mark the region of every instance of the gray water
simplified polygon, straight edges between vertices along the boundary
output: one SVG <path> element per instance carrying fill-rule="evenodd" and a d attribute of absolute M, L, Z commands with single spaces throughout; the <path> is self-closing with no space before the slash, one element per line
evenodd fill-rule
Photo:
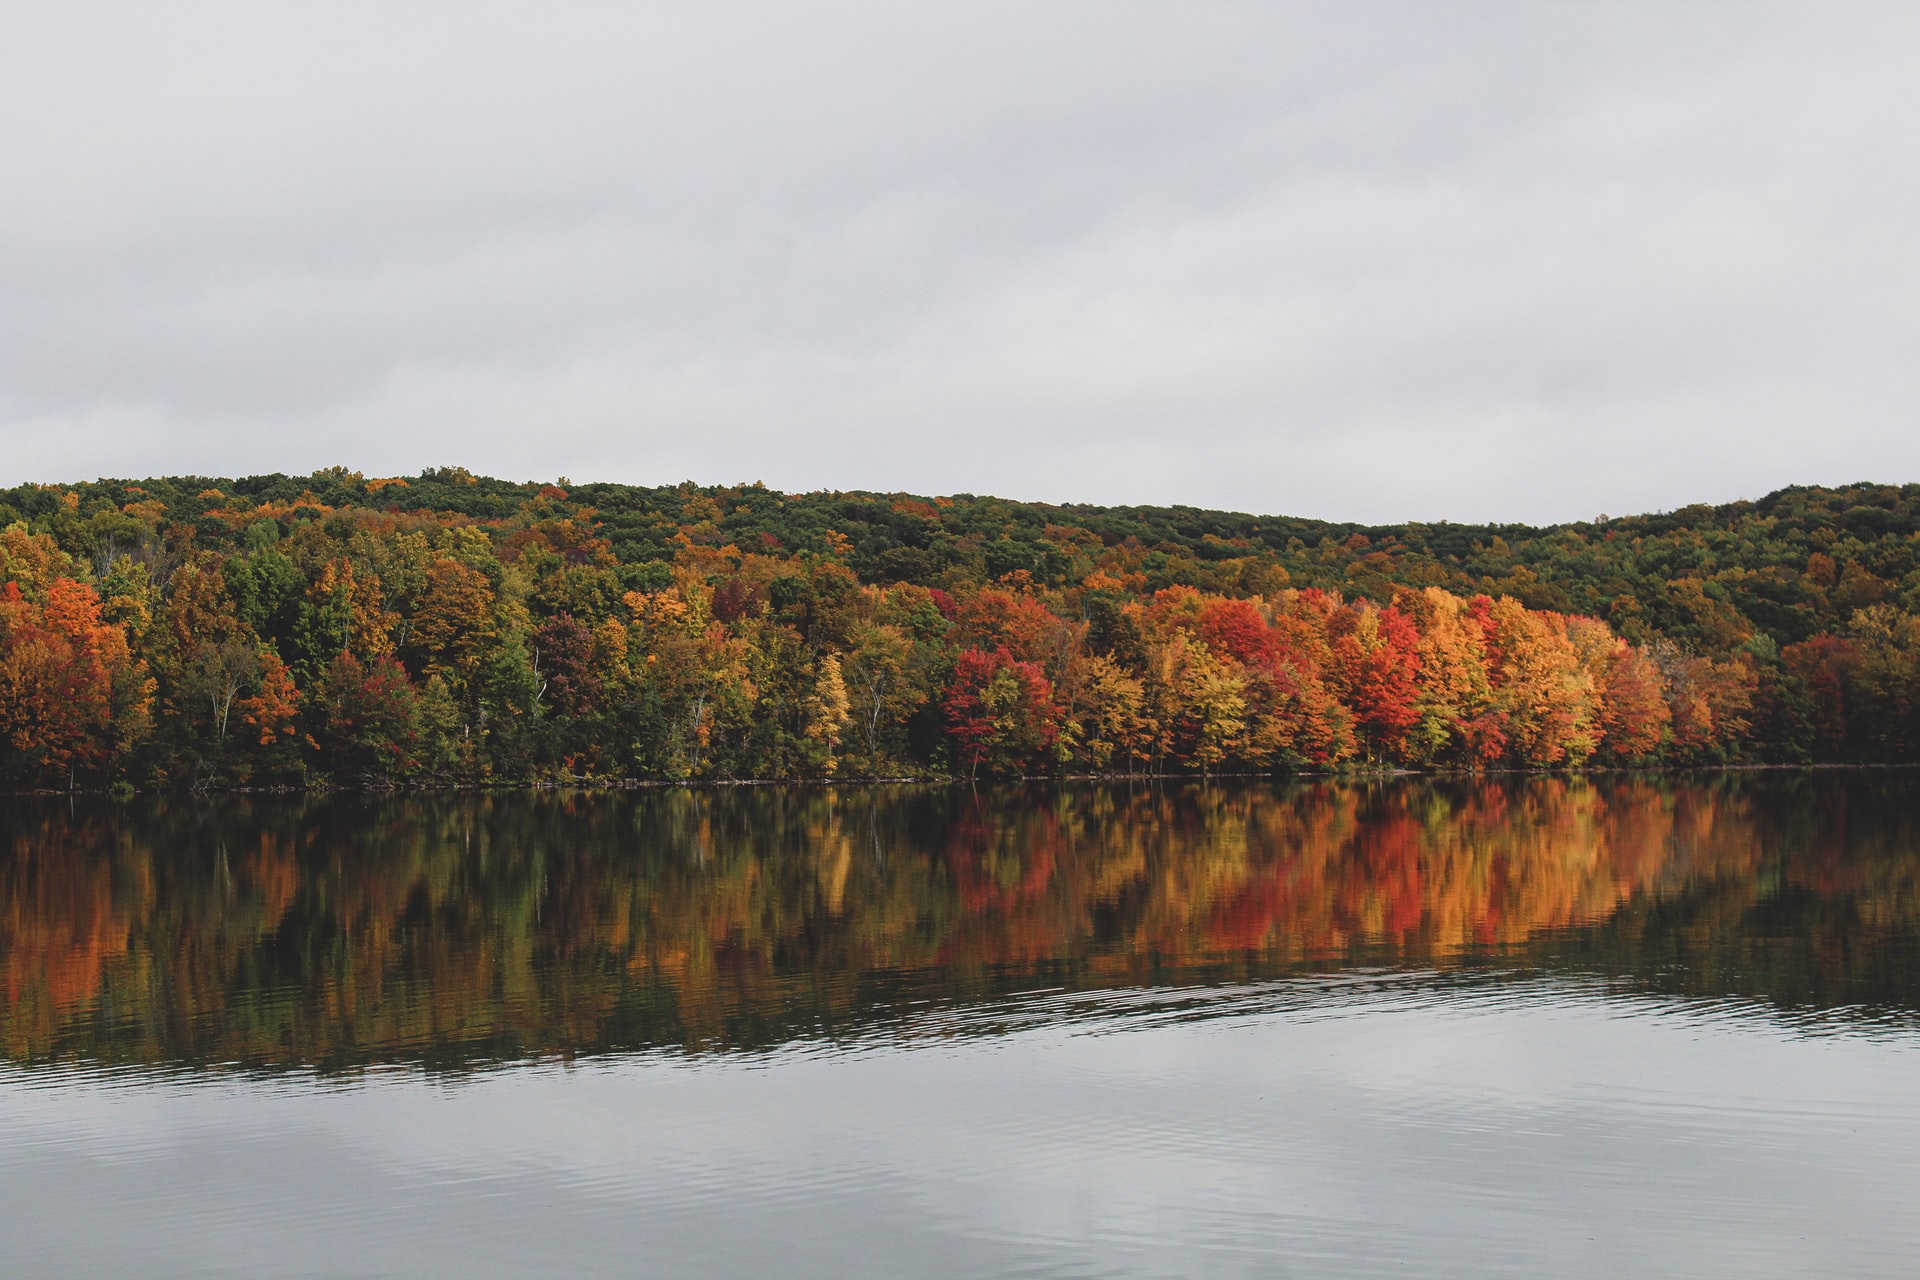
<path fill-rule="evenodd" d="M 7 1276 L 1094 1275 L 1908 1275 L 1920 1257 L 1919 848 L 1913 775 L 1881 773 L 1623 779 L 948 791 L 856 789 L 87 805 L 10 800 L 0 836 L 0 1267 Z"/>

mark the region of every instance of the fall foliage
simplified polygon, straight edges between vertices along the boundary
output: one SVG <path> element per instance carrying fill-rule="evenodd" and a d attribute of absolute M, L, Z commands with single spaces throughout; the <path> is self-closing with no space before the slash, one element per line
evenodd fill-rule
<path fill-rule="evenodd" d="M 1786 490 L 1757 503 L 1541 530 L 1439 525 L 1381 529 L 1178 509 L 1047 507 L 982 498 L 778 493 L 766 489 L 508 484 L 445 468 L 399 484 L 336 469 L 301 478 L 168 479 L 0 490 L 0 784 L 16 788 L 474 785 L 639 780 L 1515 768 L 1920 759 L 1920 487 Z"/>

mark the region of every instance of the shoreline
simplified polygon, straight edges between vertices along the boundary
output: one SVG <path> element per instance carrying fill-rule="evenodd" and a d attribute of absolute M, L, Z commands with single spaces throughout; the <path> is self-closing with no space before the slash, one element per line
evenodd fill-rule
<path fill-rule="evenodd" d="M 112 787 L 0 790 L 0 798 L 103 797 L 125 802 L 141 797 L 188 796 L 199 798 L 233 795 L 307 795 L 496 794 L 557 792 L 609 792 L 679 789 L 693 790 L 750 787 L 813 787 L 836 788 L 917 786 L 973 789 L 1018 783 L 1091 783 L 1264 781 L 1322 781 L 1363 782 L 1412 778 L 1453 779 L 1490 778 L 1576 778 L 1623 775 L 1668 776 L 1714 773 L 1909 770 L 1920 769 L 1920 762 L 1812 762 L 1580 767 L 1576 769 L 1418 769 L 1396 768 L 1285 772 L 1178 772 L 1009 775 L 972 779 L 962 776 L 898 776 L 861 778 L 630 779 L 470 784 L 363 786 L 324 785 L 138 789 L 116 793 Z"/>

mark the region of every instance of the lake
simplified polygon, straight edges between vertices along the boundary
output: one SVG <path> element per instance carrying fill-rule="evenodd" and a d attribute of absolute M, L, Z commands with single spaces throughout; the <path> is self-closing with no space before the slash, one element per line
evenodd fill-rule
<path fill-rule="evenodd" d="M 0 1272 L 8 1276 L 1165 1276 L 1912 1275 L 1920 1246 L 1920 774 L 1837 771 L 958 788 L 777 787 L 475 795 L 0 800 Z"/>

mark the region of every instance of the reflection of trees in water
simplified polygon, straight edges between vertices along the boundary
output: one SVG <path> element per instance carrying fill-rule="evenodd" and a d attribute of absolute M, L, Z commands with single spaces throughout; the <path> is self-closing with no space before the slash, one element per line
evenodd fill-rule
<path fill-rule="evenodd" d="M 17 802 L 0 819 L 0 1045 L 7 1058 L 337 1064 L 391 1058 L 448 1062 L 637 1045 L 752 1046 L 898 1016 L 916 1001 L 952 1002 L 1043 984 L 1085 987 L 1267 976 L 1352 959 L 1447 966 L 1474 956 L 1626 978 L 1640 987 L 1689 993 L 1749 993 L 1792 1004 L 1920 1006 L 1920 883 L 1910 777 L 1903 774 L 1730 775 L 1710 780 L 1496 778 L 1151 787 L 671 790 L 621 794 L 265 799 L 81 809 Z"/>

